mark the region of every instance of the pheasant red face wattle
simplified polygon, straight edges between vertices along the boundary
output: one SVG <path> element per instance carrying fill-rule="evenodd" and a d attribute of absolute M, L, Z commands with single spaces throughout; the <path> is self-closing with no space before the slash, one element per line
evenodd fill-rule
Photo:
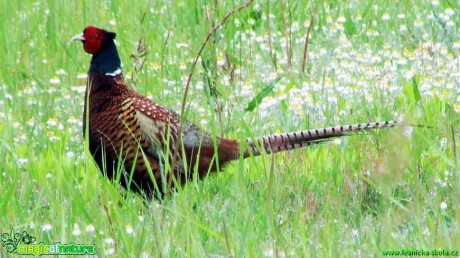
<path fill-rule="evenodd" d="M 108 36 L 110 39 L 114 39 L 116 34 L 112 32 L 108 32 L 108 31 L 91 26 L 88 26 L 83 32 L 82 34 L 79 34 L 73 37 L 71 40 L 75 40 L 82 41 L 85 52 L 89 53 L 90 54 L 95 54 L 99 52 L 104 41 Z"/>
<path fill-rule="evenodd" d="M 95 54 L 96 53 L 100 50 L 102 42 L 104 38 L 104 34 L 98 29 L 94 27 L 88 27 L 84 30 L 83 34 L 85 39 L 84 44 L 84 49 L 87 53 L 91 54 Z"/>

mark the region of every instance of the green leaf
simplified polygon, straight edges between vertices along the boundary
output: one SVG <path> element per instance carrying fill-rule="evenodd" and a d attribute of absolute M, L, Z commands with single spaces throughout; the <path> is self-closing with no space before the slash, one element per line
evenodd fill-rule
<path fill-rule="evenodd" d="M 420 76 L 418 75 L 416 76 L 414 76 L 412 80 L 412 83 L 414 95 L 414 99 L 417 104 L 422 98 L 422 97 L 418 88 L 419 83 L 420 79 Z"/>
<path fill-rule="evenodd" d="M 280 75 L 268 86 L 267 86 L 260 91 L 254 99 L 250 102 L 245 110 L 245 111 L 250 112 L 254 110 L 262 101 L 262 100 L 272 92 L 277 82 L 281 81 L 279 80 L 284 76 Z"/>

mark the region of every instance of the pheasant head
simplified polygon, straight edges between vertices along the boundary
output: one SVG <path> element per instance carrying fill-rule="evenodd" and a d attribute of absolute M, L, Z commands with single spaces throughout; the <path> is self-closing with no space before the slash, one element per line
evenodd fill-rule
<path fill-rule="evenodd" d="M 90 72 L 103 73 L 109 75 L 116 75 L 121 73 L 121 62 L 114 41 L 116 33 L 112 32 L 102 29 L 91 26 L 85 28 L 82 34 L 78 34 L 70 39 L 80 41 L 83 43 L 83 47 L 86 52 L 93 55 L 90 66 Z"/>

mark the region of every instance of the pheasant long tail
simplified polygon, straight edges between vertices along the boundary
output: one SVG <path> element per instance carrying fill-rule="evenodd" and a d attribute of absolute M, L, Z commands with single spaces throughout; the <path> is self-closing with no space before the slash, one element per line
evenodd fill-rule
<path fill-rule="evenodd" d="M 271 135 L 255 138 L 254 141 L 249 137 L 246 141 L 247 145 L 243 153 L 244 158 L 252 156 L 258 156 L 264 153 L 273 153 L 300 148 L 333 140 L 335 138 L 372 130 L 389 127 L 393 127 L 397 125 L 397 121 L 388 121 L 384 122 L 378 122 L 372 123 L 341 126 L 319 129 L 278 134 Z"/>

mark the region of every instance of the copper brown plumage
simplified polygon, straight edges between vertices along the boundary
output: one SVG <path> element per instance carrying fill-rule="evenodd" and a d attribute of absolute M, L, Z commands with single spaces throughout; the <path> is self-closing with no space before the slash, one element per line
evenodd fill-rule
<path fill-rule="evenodd" d="M 114 41 L 115 33 L 89 26 L 79 35 L 72 38 L 83 42 L 84 50 L 92 56 L 88 77 L 83 118 L 83 130 L 89 141 L 90 151 L 101 171 L 113 180 L 117 171 L 121 171 L 120 184 L 124 187 L 140 193 L 144 193 L 148 197 L 163 196 L 171 175 L 178 184 L 183 184 L 192 178 L 195 172 L 201 178 L 223 166 L 230 161 L 243 157 L 257 156 L 266 153 L 272 153 L 299 148 L 326 141 L 355 132 L 395 126 L 397 122 L 370 123 L 362 125 L 342 126 L 322 129 L 270 135 L 254 139 L 247 139 L 243 146 L 243 150 L 240 154 L 240 141 L 216 137 L 215 144 L 211 134 L 187 121 L 183 124 L 182 135 L 178 135 L 180 118 L 178 114 L 154 102 L 139 94 L 126 84 L 121 69 L 121 62 Z M 167 173 L 164 166 L 177 150 L 179 159 L 171 173 Z M 179 150 L 173 149 L 177 140 L 181 141 L 183 149 Z"/>

